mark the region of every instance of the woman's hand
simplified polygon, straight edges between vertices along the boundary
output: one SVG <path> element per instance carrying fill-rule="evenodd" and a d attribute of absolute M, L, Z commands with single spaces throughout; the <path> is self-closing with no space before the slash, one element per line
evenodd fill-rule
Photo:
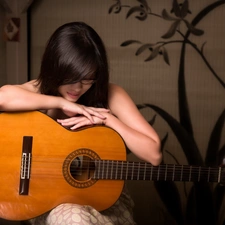
<path fill-rule="evenodd" d="M 82 116 L 82 115 L 89 120 L 90 123 L 86 125 L 88 125 L 93 124 L 97 121 L 97 117 L 98 118 L 104 121 L 105 117 L 103 114 L 104 113 L 108 113 L 109 111 L 109 109 L 101 108 L 89 107 L 82 105 L 66 101 L 66 105 L 65 103 L 61 108 L 65 115 L 72 118 L 79 118 L 74 116 L 81 115 L 81 116 L 78 116 L 82 118 Z M 94 119 L 95 116 L 95 121 Z M 87 124 L 83 124 L 85 125 Z"/>
<path fill-rule="evenodd" d="M 94 122 L 94 124 L 98 124 L 102 125 L 105 124 L 105 116 L 104 118 L 100 118 L 96 116 L 92 116 L 93 122 L 93 124 L 87 117 L 83 116 L 76 116 L 78 117 L 73 117 L 65 119 L 57 119 L 57 122 L 61 124 L 61 125 L 65 127 L 69 127 L 72 130 L 74 130 L 81 127 L 86 126 L 93 125 Z"/>

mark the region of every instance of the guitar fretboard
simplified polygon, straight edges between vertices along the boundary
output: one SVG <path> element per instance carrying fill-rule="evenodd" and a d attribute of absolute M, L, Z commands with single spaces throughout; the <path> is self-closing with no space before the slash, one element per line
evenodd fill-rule
<path fill-rule="evenodd" d="M 158 181 L 178 181 L 201 182 L 217 182 L 219 183 L 224 180 L 224 168 L 220 167 L 207 167 L 197 166 L 183 165 L 167 164 L 163 164 L 158 166 L 154 166 L 149 163 L 139 162 L 118 161 L 108 160 L 95 160 L 95 171 L 93 179 L 98 179 L 121 180 L 135 180 Z"/>

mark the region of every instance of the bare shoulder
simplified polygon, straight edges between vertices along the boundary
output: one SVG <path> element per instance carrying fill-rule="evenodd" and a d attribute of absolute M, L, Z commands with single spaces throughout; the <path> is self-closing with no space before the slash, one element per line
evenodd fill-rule
<path fill-rule="evenodd" d="M 135 111 L 137 110 L 136 106 L 132 99 L 129 95 L 125 90 L 125 89 L 120 86 L 119 85 L 110 83 L 109 86 L 109 106 L 112 112 L 116 115 L 121 114 L 121 108 L 123 108 L 123 111 L 131 111 L 129 110 Z"/>
<path fill-rule="evenodd" d="M 119 97 L 127 96 L 128 95 L 126 91 L 120 86 L 116 84 L 112 83 L 110 83 L 109 86 L 109 100 L 112 100 L 112 98 Z"/>
<path fill-rule="evenodd" d="M 29 81 L 20 85 L 17 85 L 17 86 L 26 90 L 29 91 L 37 93 L 39 93 L 39 86 L 37 80 L 32 80 L 30 81 Z"/>

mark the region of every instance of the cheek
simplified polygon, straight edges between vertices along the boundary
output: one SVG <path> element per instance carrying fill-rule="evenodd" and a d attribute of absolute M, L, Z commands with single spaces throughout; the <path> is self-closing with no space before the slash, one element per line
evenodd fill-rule
<path fill-rule="evenodd" d="M 58 89 L 58 93 L 61 95 L 63 91 L 63 87 L 61 85 Z"/>
<path fill-rule="evenodd" d="M 88 85 L 84 86 L 83 87 L 83 95 L 85 93 L 90 89 L 92 85 L 86 86 Z"/>
<path fill-rule="evenodd" d="M 67 88 L 67 85 L 61 85 L 63 86 L 59 86 L 58 91 L 58 92 L 62 97 L 63 94 L 63 92 L 64 94 Z"/>

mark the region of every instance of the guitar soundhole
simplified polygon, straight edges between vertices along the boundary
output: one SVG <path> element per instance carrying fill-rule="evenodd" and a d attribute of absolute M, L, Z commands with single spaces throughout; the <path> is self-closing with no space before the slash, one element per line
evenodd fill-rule
<path fill-rule="evenodd" d="M 90 157 L 86 156 L 77 156 L 72 162 L 70 166 L 70 173 L 73 178 L 78 181 L 84 181 L 88 180 L 93 176 L 95 169 L 95 164 L 93 160 Z"/>
<path fill-rule="evenodd" d="M 63 174 L 66 181 L 72 186 L 78 188 L 87 188 L 94 184 L 98 180 L 92 179 L 95 171 L 95 160 L 100 158 L 95 152 L 89 149 L 82 148 L 74 151 L 70 154 L 67 157 L 64 162 L 63 167 Z"/>

